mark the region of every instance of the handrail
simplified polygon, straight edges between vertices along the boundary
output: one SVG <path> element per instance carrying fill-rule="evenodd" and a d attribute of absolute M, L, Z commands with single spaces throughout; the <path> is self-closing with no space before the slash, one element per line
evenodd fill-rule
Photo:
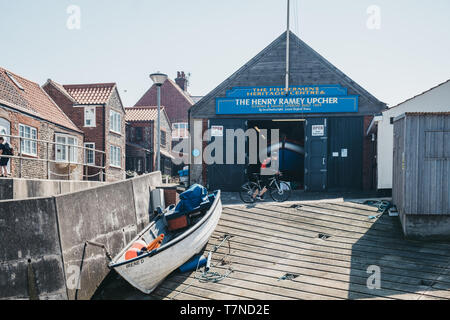
<path fill-rule="evenodd" d="M 106 152 L 92 148 L 82 146 L 56 142 L 48 140 L 37 139 L 7 134 L 1 134 L 0 137 L 6 137 L 11 147 L 18 150 L 18 155 L 7 155 L 1 154 L 0 158 L 6 158 L 19 160 L 16 169 L 19 172 L 16 174 L 20 179 L 22 176 L 23 161 L 32 161 L 45 162 L 47 165 L 47 179 L 50 179 L 51 175 L 59 175 L 51 171 L 50 164 L 67 164 L 68 170 L 67 174 L 61 174 L 61 176 L 67 176 L 69 180 L 73 174 L 70 169 L 72 165 L 84 167 L 81 171 L 81 176 L 84 178 L 89 178 L 95 176 L 100 176 L 99 181 L 106 181 L 106 177 L 109 176 L 116 177 L 117 175 L 106 173 Z M 36 155 L 25 154 L 22 145 L 22 141 L 31 141 L 37 144 L 36 147 Z M 54 155 L 49 146 L 54 146 L 65 149 L 65 160 L 57 160 L 57 153 L 55 148 Z M 87 162 L 87 151 L 93 152 L 93 159 L 94 163 L 88 164 Z M 98 173 L 89 175 L 88 170 L 89 168 L 98 169 Z M 41 158 L 39 153 L 44 153 L 47 158 Z M 74 151 L 76 152 L 76 159 L 72 159 Z M 80 157 L 85 160 L 82 162 L 77 161 Z M 79 149 L 83 150 L 81 154 L 77 154 Z M 16 144 L 15 139 L 18 139 L 18 147 Z M 40 152 L 38 152 L 38 148 L 43 148 Z M 97 165 L 97 162 L 101 162 L 101 165 Z M 50 159 L 51 157 L 55 159 Z"/>
<path fill-rule="evenodd" d="M 31 156 L 14 156 L 0 154 L 0 158 L 20 159 L 25 160 L 36 161 L 49 162 L 59 164 L 69 164 L 86 166 L 94 168 L 102 169 L 106 169 L 106 166 L 101 166 L 91 165 L 84 163 L 70 161 L 61 161 L 53 160 Z"/>
<path fill-rule="evenodd" d="M 9 135 L 5 134 L 1 134 L 0 136 L 5 137 L 7 137 L 22 140 L 39 142 L 51 144 L 60 146 L 64 146 L 75 147 L 80 149 L 84 149 L 91 150 L 95 151 L 99 153 L 106 154 L 106 152 L 104 151 L 99 150 L 85 147 L 83 146 L 73 145 L 55 142 L 48 140 L 44 140 L 29 138 L 18 136 Z"/>

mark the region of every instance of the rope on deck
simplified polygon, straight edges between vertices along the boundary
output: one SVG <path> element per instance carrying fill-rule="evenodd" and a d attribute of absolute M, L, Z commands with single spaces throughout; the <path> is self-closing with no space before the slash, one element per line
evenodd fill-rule
<path fill-rule="evenodd" d="M 224 255 L 220 261 L 216 264 L 213 264 L 209 269 L 205 265 L 203 272 L 198 276 L 199 267 L 200 259 L 198 261 L 195 273 L 195 275 L 190 284 L 185 287 L 185 288 L 178 292 L 172 297 L 169 299 L 173 300 L 180 294 L 192 286 L 196 280 L 203 283 L 208 282 L 216 283 L 225 279 L 233 272 L 230 261 L 226 261 L 226 259 L 231 253 L 231 249 L 230 240 L 233 236 L 227 234 L 223 234 L 223 239 L 219 245 L 215 245 L 213 249 L 209 251 L 208 256 L 211 255 L 211 260 L 213 254 L 216 253 L 219 248 L 226 242 L 228 243 L 228 253 Z M 229 266 L 226 272 L 222 274 L 218 272 L 211 271 L 212 268 L 218 265 L 218 264 L 223 265 L 228 264 Z"/>

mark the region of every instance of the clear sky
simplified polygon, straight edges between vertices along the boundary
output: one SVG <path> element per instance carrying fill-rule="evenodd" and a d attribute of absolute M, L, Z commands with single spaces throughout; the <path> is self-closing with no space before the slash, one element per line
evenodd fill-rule
<path fill-rule="evenodd" d="M 117 82 L 125 106 L 133 106 L 152 83 L 148 76 L 151 72 L 162 71 L 174 79 L 178 70 L 191 74 L 189 92 L 194 95 L 205 95 L 280 35 L 286 29 L 286 0 L 172 0 L 168 1 L 144 0 L 0 0 L 0 65 L 42 85 L 49 78 L 63 84 L 106 82 Z M 291 30 L 337 67 L 383 102 L 394 105 L 450 78 L 450 0 L 292 0 Z M 380 29 L 369 29 L 366 24 L 370 16 L 366 9 L 374 4 L 381 10 Z M 80 7 L 80 29 L 69 29 L 66 22 L 73 16 L 66 11 L 71 4 Z"/>

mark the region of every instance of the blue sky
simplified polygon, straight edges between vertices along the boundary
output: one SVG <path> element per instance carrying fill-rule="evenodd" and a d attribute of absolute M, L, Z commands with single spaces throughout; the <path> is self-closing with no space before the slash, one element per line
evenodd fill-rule
<path fill-rule="evenodd" d="M 281 34 L 286 29 L 286 0 L 173 0 L 167 1 L 145 0 L 38 0 L 0 0 L 0 65 L 41 84 L 50 78 L 62 84 L 76 83 L 117 82 L 125 106 L 132 106 L 152 84 L 148 74 L 157 71 L 165 72 L 174 79 L 178 70 L 191 73 L 189 92 L 194 95 L 205 95 Z M 450 78 L 450 18 L 450 0 L 421 1 L 417 0 L 292 0 L 291 30 L 337 67 L 383 102 L 394 105 Z M 381 30 L 371 30 L 365 25 L 369 17 L 366 11 L 370 5 L 377 5 L 381 10 Z M 77 5 L 81 10 L 80 30 L 70 30 L 65 26 L 69 16 L 66 9 L 71 5 Z"/>

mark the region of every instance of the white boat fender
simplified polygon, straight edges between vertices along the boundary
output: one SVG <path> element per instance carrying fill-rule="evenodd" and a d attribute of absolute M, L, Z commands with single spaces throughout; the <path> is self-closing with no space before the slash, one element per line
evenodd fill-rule
<path fill-rule="evenodd" d="M 212 254 L 212 252 L 209 252 L 207 259 L 206 266 L 205 265 L 205 270 L 207 273 L 210 269 Z"/>

